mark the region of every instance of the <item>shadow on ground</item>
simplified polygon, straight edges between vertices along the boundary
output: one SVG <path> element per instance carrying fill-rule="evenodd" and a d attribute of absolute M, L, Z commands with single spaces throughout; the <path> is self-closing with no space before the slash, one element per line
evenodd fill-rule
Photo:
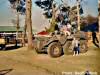
<path fill-rule="evenodd" d="M 14 50 L 22 47 L 20 46 L 9 46 L 7 47 L 3 50 L 0 49 L 0 51 L 5 51 Z"/>
<path fill-rule="evenodd" d="M 12 71 L 14 69 L 7 69 L 3 70 L 0 70 L 0 75 L 6 75 Z"/>
<path fill-rule="evenodd" d="M 21 48 L 21 46 L 10 46 L 6 48 L 5 51 L 11 50 L 15 50 L 16 49 Z"/>

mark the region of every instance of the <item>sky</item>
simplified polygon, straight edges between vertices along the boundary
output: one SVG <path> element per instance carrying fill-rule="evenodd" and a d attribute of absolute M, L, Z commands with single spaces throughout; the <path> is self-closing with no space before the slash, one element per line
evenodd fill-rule
<path fill-rule="evenodd" d="M 8 25 L 12 26 L 16 26 L 12 23 L 12 19 L 16 19 L 16 15 L 14 11 L 10 8 L 10 4 L 9 4 L 8 0 L 0 0 L 0 26 L 3 26 L 1 25 L 6 26 L 10 26 Z M 33 1 L 32 4 L 32 21 L 33 29 L 37 29 L 35 30 L 40 31 L 44 29 L 44 27 L 48 27 L 49 25 L 49 21 L 43 17 L 45 16 L 42 15 L 43 11 L 44 10 L 42 10 L 33 3 L 37 0 L 31 0 Z M 93 16 L 97 16 L 98 14 L 98 9 L 97 11 L 98 7 L 98 0 L 84 0 L 82 3 L 83 10 L 84 12 L 84 16 L 88 15 L 89 14 Z M 75 5 L 76 4 L 76 0 L 62 0 L 65 2 L 63 3 L 67 3 L 71 6 Z M 22 16 L 20 16 L 20 22 L 21 20 L 20 25 L 23 26 L 24 24 L 24 15 Z M 61 4 L 61 1 L 60 0 L 56 0 L 54 1 L 58 4 Z"/>

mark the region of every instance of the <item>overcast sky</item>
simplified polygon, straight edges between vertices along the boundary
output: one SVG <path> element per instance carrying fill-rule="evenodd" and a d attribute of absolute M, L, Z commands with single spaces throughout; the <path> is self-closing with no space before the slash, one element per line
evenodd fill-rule
<path fill-rule="evenodd" d="M 10 10 L 10 5 L 8 1 L 9 0 L 0 0 L 0 25 L 13 25 L 14 26 L 11 21 L 13 19 L 15 19 L 16 15 L 15 14 L 12 10 L 11 8 Z M 48 28 L 48 20 L 45 19 L 42 14 L 43 12 L 43 10 L 42 10 L 34 4 L 34 1 L 37 1 L 35 0 L 33 0 L 33 1 L 32 5 L 33 3 L 32 10 L 32 14 L 33 28 L 39 30 L 37 31 L 43 30 L 46 25 Z M 84 15 L 88 15 L 89 14 L 93 16 L 97 16 L 98 14 L 97 8 L 98 6 L 98 2 L 97 4 L 98 0 L 85 0 L 82 2 L 82 6 L 84 11 Z M 64 2 L 68 2 L 69 5 L 75 5 L 76 4 L 76 0 L 63 0 Z M 21 16 L 20 21 L 21 19 L 21 26 L 25 25 L 24 24 L 23 21 L 24 23 L 24 16 Z M 60 0 L 56 0 L 56 1 L 59 5 L 61 2 Z"/>

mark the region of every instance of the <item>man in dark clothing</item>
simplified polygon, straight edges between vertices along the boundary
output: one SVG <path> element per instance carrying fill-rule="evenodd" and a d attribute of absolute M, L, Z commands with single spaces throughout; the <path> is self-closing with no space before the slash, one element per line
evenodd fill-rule
<path fill-rule="evenodd" d="M 100 46 L 96 43 L 99 43 L 98 38 L 97 40 L 96 32 L 92 32 L 92 36 L 93 44 L 98 47 Z"/>

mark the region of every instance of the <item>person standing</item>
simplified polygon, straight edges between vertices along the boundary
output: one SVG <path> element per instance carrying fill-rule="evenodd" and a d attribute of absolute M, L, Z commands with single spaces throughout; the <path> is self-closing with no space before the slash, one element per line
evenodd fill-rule
<path fill-rule="evenodd" d="M 95 46 L 99 48 L 98 42 L 99 43 L 96 33 L 97 32 L 92 32 L 92 40 L 94 41 L 92 41 Z"/>
<path fill-rule="evenodd" d="M 79 40 L 75 38 L 74 38 L 72 42 L 72 49 L 74 53 L 73 56 L 78 55 L 80 53 L 80 49 L 79 44 L 80 46 L 79 41 Z"/>

